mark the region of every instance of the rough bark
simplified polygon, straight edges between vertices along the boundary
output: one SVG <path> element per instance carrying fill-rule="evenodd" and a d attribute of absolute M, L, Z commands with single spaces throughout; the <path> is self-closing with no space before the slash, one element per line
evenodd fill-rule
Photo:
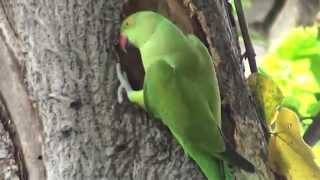
<path fill-rule="evenodd" d="M 10 119 L 8 116 L 7 111 L 5 107 L 2 103 L 0 100 L 0 150 L 0 179 L 7 180 L 15 180 L 19 179 L 19 174 L 20 174 L 18 166 L 16 160 L 16 152 L 17 152 L 11 139 L 12 139 L 12 134 L 5 130 L 10 126 L 10 121 L 5 121 Z M 5 129 L 4 125 L 8 126 Z"/>
<path fill-rule="evenodd" d="M 12 139 L 17 151 L 21 151 L 21 158 L 15 161 L 23 161 L 18 171 L 26 173 L 31 180 L 44 179 L 192 179 L 203 179 L 203 176 L 193 161 L 188 158 L 165 127 L 158 121 L 153 121 L 140 109 L 127 102 L 119 105 L 116 101 L 116 92 L 118 84 L 115 75 L 115 63 L 118 59 L 115 47 L 118 35 L 120 18 L 124 1 L 114 0 L 68 0 L 64 1 L 54 0 L 1 0 L 0 26 L 1 50 L 0 92 L 13 124 L 7 131 L 15 132 L 17 137 Z M 258 170 L 256 174 L 248 174 L 236 168 L 237 179 L 272 179 L 272 175 L 265 164 L 266 152 L 266 141 L 256 111 L 246 88 L 238 43 L 223 0 L 211 1 L 207 0 L 187 1 L 171 1 L 147 5 L 161 12 L 168 12 L 167 17 L 179 17 L 175 22 L 187 25 L 189 20 L 187 15 L 194 13 L 201 31 L 199 34 L 209 47 L 217 69 L 223 103 L 223 118 L 226 135 L 240 153 L 254 164 Z M 181 27 L 186 31 L 196 31 L 195 25 Z M 172 13 L 186 11 L 181 17 Z M 181 9 L 171 9 L 174 7 L 181 7 Z M 143 1 L 147 4 L 152 1 Z"/>

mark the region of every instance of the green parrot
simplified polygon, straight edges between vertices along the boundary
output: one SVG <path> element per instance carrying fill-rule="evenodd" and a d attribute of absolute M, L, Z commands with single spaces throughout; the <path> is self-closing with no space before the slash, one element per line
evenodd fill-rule
<path fill-rule="evenodd" d="M 133 46 L 138 48 L 141 54 L 142 61 L 145 72 L 143 87 L 141 90 L 132 90 L 125 77 L 119 78 L 127 93 L 128 98 L 131 102 L 136 103 L 144 108 L 155 117 L 161 119 L 163 123 L 167 126 L 184 150 L 198 165 L 209 180 L 214 180 L 225 179 L 223 171 L 224 161 L 232 165 L 237 166 L 249 172 L 254 172 L 255 168 L 252 164 L 237 153 L 225 143 L 221 129 L 221 104 L 218 83 L 211 57 L 207 49 L 203 44 L 196 36 L 189 34 L 185 35 L 180 29 L 167 19 L 159 14 L 151 11 L 140 11 L 128 17 L 122 22 L 119 43 L 121 47 L 125 52 L 128 47 Z"/>

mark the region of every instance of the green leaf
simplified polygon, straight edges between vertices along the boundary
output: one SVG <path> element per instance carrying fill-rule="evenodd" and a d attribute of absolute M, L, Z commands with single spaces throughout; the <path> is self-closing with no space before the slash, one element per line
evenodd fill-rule
<path fill-rule="evenodd" d="M 283 39 L 273 46 L 269 52 L 264 58 L 259 68 L 261 69 L 272 78 L 282 91 L 284 96 L 284 105 L 295 109 L 302 117 L 308 117 L 313 115 L 320 110 L 319 98 L 320 90 L 320 42 L 318 36 L 318 27 L 316 26 L 306 28 L 302 27 L 296 28 L 291 31 Z"/>
<path fill-rule="evenodd" d="M 314 27 L 299 27 L 291 31 L 288 36 L 286 36 L 276 48 L 276 54 L 278 54 L 280 58 L 294 60 L 299 60 L 310 57 L 310 56 L 314 55 L 319 54 L 320 48 L 320 44 L 317 38 L 318 34 L 318 30 L 316 26 L 312 26 Z"/>

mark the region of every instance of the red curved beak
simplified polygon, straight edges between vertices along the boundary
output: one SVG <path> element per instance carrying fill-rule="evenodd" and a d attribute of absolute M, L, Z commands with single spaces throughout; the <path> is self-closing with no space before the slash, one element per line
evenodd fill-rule
<path fill-rule="evenodd" d="M 119 45 L 121 49 L 125 52 L 126 52 L 126 46 L 128 42 L 128 40 L 126 36 L 122 33 L 120 33 L 119 41 Z"/>

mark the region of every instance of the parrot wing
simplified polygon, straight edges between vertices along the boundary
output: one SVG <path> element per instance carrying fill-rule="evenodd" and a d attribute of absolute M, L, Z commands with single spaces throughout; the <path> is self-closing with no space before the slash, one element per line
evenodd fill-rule
<path fill-rule="evenodd" d="M 207 47 L 204 46 L 204 45 L 198 37 L 192 34 L 188 34 L 187 37 L 190 43 L 196 51 L 201 59 L 206 59 L 208 64 L 205 65 L 208 67 L 213 66 L 213 63 L 211 59 L 212 59 L 208 51 Z M 220 108 L 220 106 L 218 107 L 215 106 L 215 104 L 218 104 L 214 101 L 220 101 L 220 98 L 208 98 L 209 104 L 212 111 L 212 113 L 216 113 L 221 110 L 216 108 Z M 210 81 L 212 88 L 216 89 L 214 90 L 219 96 L 219 86 L 217 82 L 216 77 L 214 77 L 216 73 L 214 67 L 212 67 L 213 72 L 212 73 L 213 78 L 215 78 L 215 80 Z M 206 92 L 207 97 L 212 97 L 213 92 L 211 88 L 207 88 L 210 90 Z M 221 129 L 221 117 L 217 118 L 216 118 L 217 123 Z M 205 83 L 208 85 L 209 85 L 209 83 Z"/>
<path fill-rule="evenodd" d="M 167 56 L 167 60 L 162 59 L 156 61 L 148 67 L 145 78 L 144 89 L 144 97 L 147 110 L 156 116 L 161 118 L 164 123 L 170 130 L 185 150 L 190 146 L 194 149 L 198 149 L 215 157 L 219 153 L 225 151 L 225 146 L 221 132 L 214 115 L 212 113 L 210 105 L 205 94 L 201 92 L 203 88 L 199 88 L 199 81 L 193 79 L 173 63 L 175 57 L 171 57 Z"/>
<path fill-rule="evenodd" d="M 249 161 L 244 158 L 231 147 L 228 143 L 229 142 L 225 142 L 226 150 L 226 151 L 220 154 L 220 159 L 223 159 L 232 164 L 242 168 L 246 170 L 246 171 L 253 172 L 255 168 L 254 167 Z M 190 43 L 193 47 L 193 48 L 197 50 L 200 59 L 206 59 L 206 60 L 210 59 L 209 61 L 206 61 L 207 65 L 205 66 L 210 67 L 213 63 L 211 60 L 211 57 L 207 49 L 204 45 L 200 40 L 199 38 L 191 34 L 190 33 L 187 37 Z M 211 88 L 207 88 L 210 90 L 203 93 L 207 93 L 207 97 L 212 97 L 212 96 L 215 98 L 208 98 L 208 103 L 209 101 L 210 108 L 213 114 L 219 114 L 216 112 L 220 111 L 220 103 L 215 102 L 220 100 L 220 99 L 214 96 L 212 92 L 212 88 L 216 88 L 213 91 L 219 95 L 219 89 L 216 77 L 214 77 L 212 78 L 214 78 L 211 82 Z M 221 118 L 219 117 L 216 122 L 219 126 L 221 123 Z M 212 74 L 213 76 L 217 73 L 215 73 L 215 70 L 212 66 L 213 73 Z M 207 85 L 210 83 L 206 83 Z M 221 128 L 221 126 L 218 127 Z"/>

